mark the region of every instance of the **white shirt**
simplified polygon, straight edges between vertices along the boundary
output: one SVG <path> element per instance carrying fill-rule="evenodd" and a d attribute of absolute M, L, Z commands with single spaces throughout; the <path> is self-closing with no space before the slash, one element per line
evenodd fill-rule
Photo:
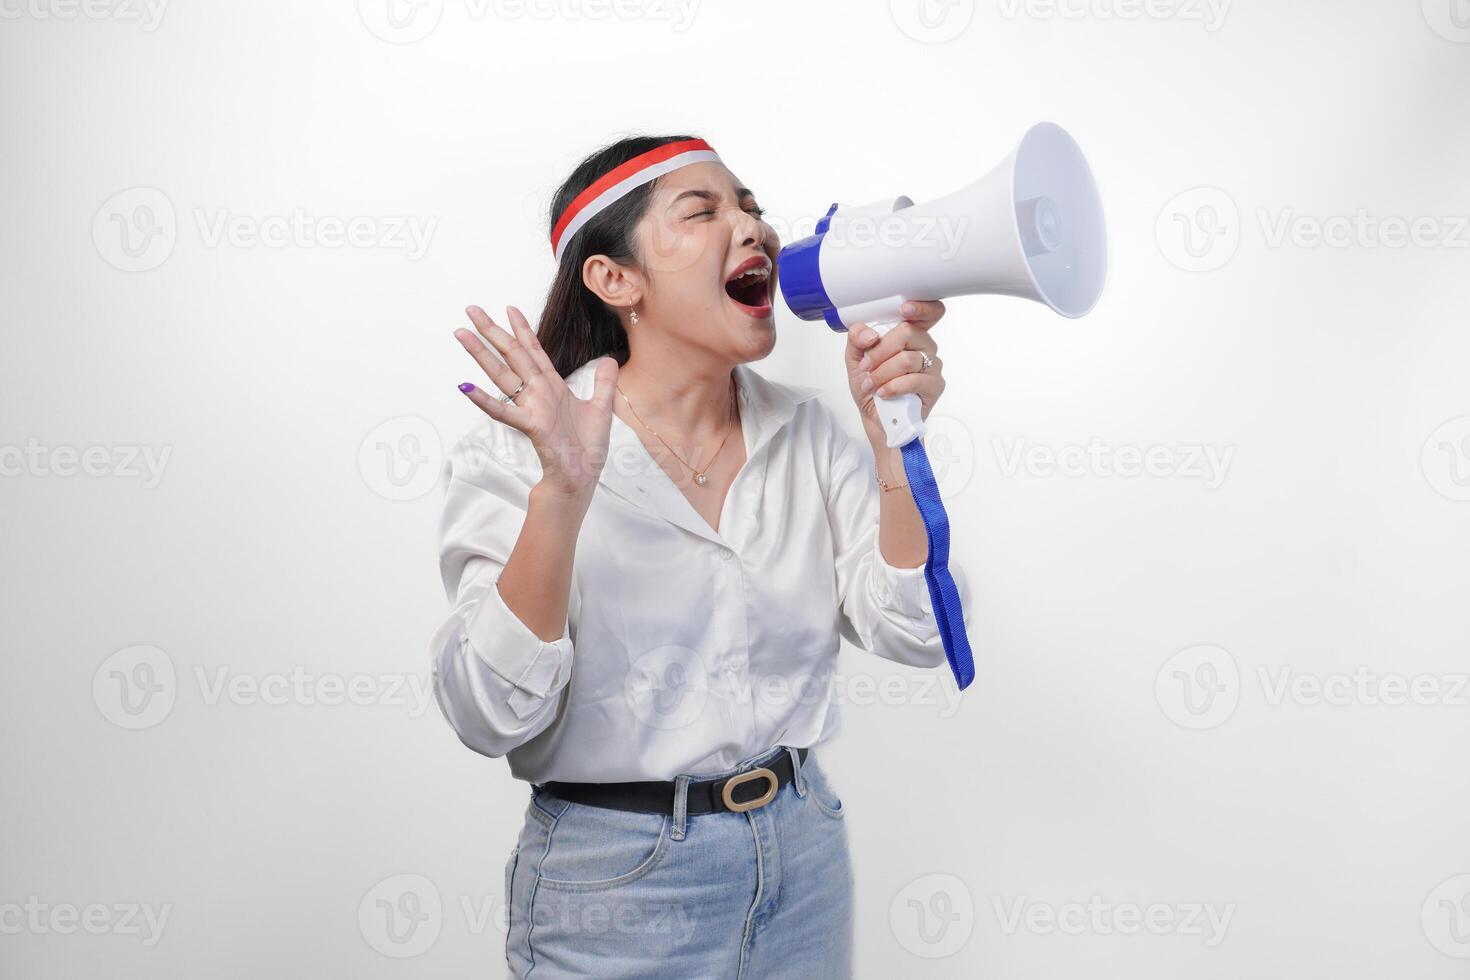
<path fill-rule="evenodd" d="M 747 458 L 728 491 L 716 532 L 696 510 L 623 419 L 612 417 L 608 457 L 577 539 L 567 622 L 561 639 L 543 642 L 501 599 L 496 583 L 522 528 L 530 489 L 541 478 L 541 465 L 528 436 L 488 417 L 448 453 L 447 490 L 441 528 L 441 573 L 453 609 L 431 639 L 436 699 L 464 745 L 487 756 L 507 758 L 514 776 L 531 782 L 668 780 L 681 773 L 715 774 L 778 744 L 814 747 L 838 730 L 833 678 L 841 636 L 879 656 L 912 666 L 948 669 L 922 569 L 888 565 L 878 545 L 879 499 L 870 444 L 845 432 L 814 388 L 769 381 L 742 363 L 735 368 Z M 577 397 L 590 397 L 595 361 L 588 361 L 565 379 Z M 968 590 L 961 568 L 950 564 L 968 617 Z"/>

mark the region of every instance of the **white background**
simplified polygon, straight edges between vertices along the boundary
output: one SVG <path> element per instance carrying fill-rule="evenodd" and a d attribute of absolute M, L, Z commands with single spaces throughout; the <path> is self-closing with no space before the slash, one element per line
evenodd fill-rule
<path fill-rule="evenodd" d="M 950 386 L 935 415 L 952 449 L 944 480 L 959 554 L 974 583 L 977 680 L 965 693 L 847 650 L 845 728 L 823 756 L 846 805 L 858 878 L 859 977 L 1464 977 L 1470 974 L 1470 716 L 1466 619 L 1470 522 L 1470 338 L 1468 334 L 1470 9 L 1460 2 L 1021 2 L 629 3 L 607 17 L 583 7 L 426 0 L 389 22 L 387 1 L 127 4 L 0 0 L 0 244 L 3 681 L 0 685 L 0 973 L 7 977 L 459 977 L 499 975 L 501 873 L 524 807 L 525 786 L 459 744 L 427 695 L 427 636 L 446 608 L 435 555 L 438 454 L 478 417 L 454 386 L 477 375 L 451 336 L 467 303 L 537 310 L 552 269 L 543 214 L 555 186 L 584 153 L 627 132 L 692 132 L 709 139 L 777 221 L 807 222 L 834 200 L 937 196 L 981 176 L 1039 118 L 1067 126 L 1092 160 L 1109 219 L 1112 276 L 1094 315 L 1071 322 L 1017 299 L 957 298 L 936 333 Z M 783 311 L 767 377 L 821 385 L 846 410 L 838 337 Z M 247 233 L 299 212 L 317 231 L 270 245 Z M 1099 462 L 1126 447 L 1158 448 L 1151 472 Z M 378 900 L 403 911 L 421 899 L 419 927 L 394 932 Z M 334 243 L 331 226 L 362 217 L 359 244 Z M 855 685 L 892 675 L 898 696 L 874 697 Z M 328 704 L 335 683 L 356 685 L 363 703 Z M 415 250 L 393 229 L 400 218 L 428 233 Z M 127 906 L 169 915 L 157 936 Z"/>

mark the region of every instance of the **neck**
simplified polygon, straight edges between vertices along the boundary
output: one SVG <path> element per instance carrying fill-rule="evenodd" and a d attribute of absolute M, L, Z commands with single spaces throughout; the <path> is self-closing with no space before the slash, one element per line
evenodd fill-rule
<path fill-rule="evenodd" d="M 732 422 L 732 400 L 735 384 L 732 364 L 683 353 L 665 356 L 645 351 L 630 351 L 629 358 L 619 371 L 618 386 L 621 392 L 614 400 L 614 406 L 629 424 L 637 426 L 637 421 L 627 410 L 629 400 L 640 419 L 666 437 L 675 435 L 695 442 L 724 434 Z"/>

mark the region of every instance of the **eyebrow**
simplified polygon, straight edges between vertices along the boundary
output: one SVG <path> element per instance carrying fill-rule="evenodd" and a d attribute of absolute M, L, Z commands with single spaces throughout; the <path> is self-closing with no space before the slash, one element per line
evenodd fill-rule
<path fill-rule="evenodd" d="M 712 202 L 716 200 L 718 195 L 707 190 L 688 190 L 679 194 L 672 203 L 677 203 L 688 197 L 696 197 Z M 753 192 L 746 187 L 738 187 L 736 192 L 737 201 L 746 197 L 754 197 Z"/>

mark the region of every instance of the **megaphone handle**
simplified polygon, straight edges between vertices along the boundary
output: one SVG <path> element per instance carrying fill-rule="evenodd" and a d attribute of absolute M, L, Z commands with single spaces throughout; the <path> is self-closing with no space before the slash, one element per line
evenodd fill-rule
<path fill-rule="evenodd" d="M 887 447 L 898 448 L 923 435 L 926 429 L 919 397 L 911 392 L 894 397 L 874 396 L 875 408 L 885 431 Z M 881 338 L 899 324 L 902 320 L 876 320 L 867 323 Z"/>

